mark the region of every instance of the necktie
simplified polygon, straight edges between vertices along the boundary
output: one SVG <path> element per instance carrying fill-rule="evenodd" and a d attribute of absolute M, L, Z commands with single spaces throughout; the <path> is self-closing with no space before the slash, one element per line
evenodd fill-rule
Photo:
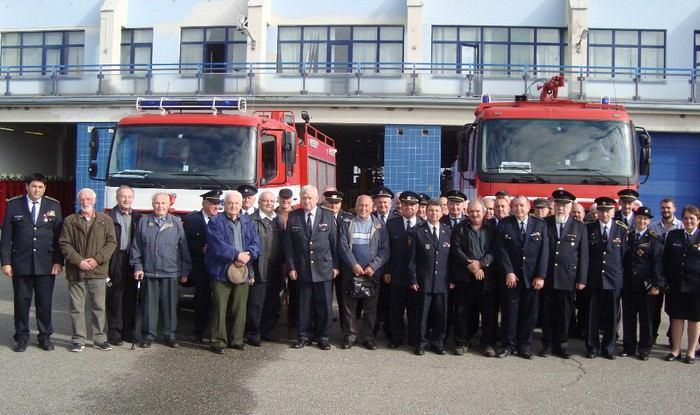
<path fill-rule="evenodd" d="M 386 223 L 385 215 L 380 215 L 380 218 L 383 225 Z"/>
<path fill-rule="evenodd" d="M 524 223 L 522 220 L 520 223 L 520 233 L 523 234 L 525 233 Z"/>
<path fill-rule="evenodd" d="M 37 220 L 37 202 L 34 201 L 32 205 L 31 212 L 30 212 L 31 214 L 33 223 L 36 224 Z"/>
<path fill-rule="evenodd" d="M 604 226 L 602 238 L 603 238 L 603 242 L 607 242 L 608 240 L 608 230 L 607 226 Z"/>
<path fill-rule="evenodd" d="M 456 219 L 452 219 L 452 228 L 454 228 L 456 226 L 457 222 L 457 220 Z"/>
<path fill-rule="evenodd" d="M 307 228 L 307 234 L 311 235 L 310 234 L 312 233 L 312 222 L 311 217 L 312 219 L 312 215 L 309 211 L 307 218 L 306 224 Z"/>
<path fill-rule="evenodd" d="M 563 234 L 564 224 L 562 223 L 560 223 L 559 230 L 559 236 L 560 240 Z"/>
<path fill-rule="evenodd" d="M 411 225 L 410 226 L 410 222 L 408 219 L 405 224 L 405 230 L 406 230 L 410 229 Z"/>
<path fill-rule="evenodd" d="M 639 241 L 641 237 L 641 235 L 638 231 L 635 236 L 635 242 L 639 242 Z"/>
<path fill-rule="evenodd" d="M 690 241 L 691 234 L 690 236 L 690 234 L 686 232 L 685 235 L 685 241 L 687 245 Z"/>
<path fill-rule="evenodd" d="M 438 240 L 437 231 L 435 226 L 433 226 L 432 229 L 432 235 L 435 241 L 437 242 Z"/>

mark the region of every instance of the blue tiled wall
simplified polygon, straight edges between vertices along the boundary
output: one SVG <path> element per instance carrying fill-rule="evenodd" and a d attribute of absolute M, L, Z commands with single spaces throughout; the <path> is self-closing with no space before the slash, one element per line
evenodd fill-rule
<path fill-rule="evenodd" d="M 434 197 L 440 196 L 440 165 L 441 143 L 441 130 L 440 126 L 416 125 L 385 125 L 384 184 L 394 191 L 410 190 L 416 192 L 422 192 Z"/>
<path fill-rule="evenodd" d="M 90 140 L 90 131 L 92 127 L 110 127 L 115 124 L 109 123 L 77 123 L 77 130 L 76 179 L 76 192 L 83 188 L 88 187 L 94 190 L 97 194 L 97 199 L 96 208 L 100 211 L 104 209 L 104 190 L 105 186 L 104 182 L 90 179 L 88 171 L 90 152 L 89 144 Z M 111 143 L 111 134 L 106 130 L 100 130 L 100 143 L 98 151 L 98 177 L 105 177 L 108 155 Z"/>

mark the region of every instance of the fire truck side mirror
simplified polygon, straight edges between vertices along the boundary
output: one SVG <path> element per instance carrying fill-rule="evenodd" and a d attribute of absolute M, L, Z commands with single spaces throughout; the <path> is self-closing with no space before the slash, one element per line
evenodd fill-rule
<path fill-rule="evenodd" d="M 469 160 L 470 156 L 469 151 L 469 140 L 470 136 L 473 132 L 474 128 L 474 124 L 465 124 L 462 129 L 461 128 L 457 134 L 458 154 L 458 171 L 463 172 L 468 171 L 469 167 Z"/>
<path fill-rule="evenodd" d="M 289 166 L 294 165 L 296 161 L 297 142 L 297 138 L 296 133 L 288 131 L 284 132 L 283 147 L 283 155 L 285 164 Z"/>
<path fill-rule="evenodd" d="M 651 156 L 651 138 L 648 132 L 644 128 L 640 127 L 635 128 L 637 134 L 640 146 L 639 174 L 643 176 L 647 176 L 650 174 Z"/>
<path fill-rule="evenodd" d="M 90 178 L 94 179 L 97 178 L 98 168 L 97 158 L 99 147 L 99 140 L 100 136 L 98 128 L 93 127 L 90 133 L 90 138 L 89 147 L 90 151 L 89 158 L 89 165 L 88 170 Z"/>

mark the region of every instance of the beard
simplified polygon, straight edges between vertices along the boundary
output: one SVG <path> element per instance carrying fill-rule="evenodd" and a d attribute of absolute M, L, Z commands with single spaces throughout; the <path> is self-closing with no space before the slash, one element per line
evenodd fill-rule
<path fill-rule="evenodd" d="M 565 223 L 568 219 L 568 215 L 562 214 L 555 214 L 555 220 L 557 224 L 561 224 Z"/>

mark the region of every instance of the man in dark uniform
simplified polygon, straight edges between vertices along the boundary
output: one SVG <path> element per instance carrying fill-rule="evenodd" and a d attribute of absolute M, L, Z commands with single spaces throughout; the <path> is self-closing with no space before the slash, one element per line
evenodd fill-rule
<path fill-rule="evenodd" d="M 106 301 L 107 312 L 108 342 L 113 345 L 119 346 L 123 344 L 123 341 L 134 342 L 134 332 L 137 308 L 137 283 L 132 276 L 134 271 L 129 261 L 132 238 L 142 214 L 132 209 L 134 190 L 128 185 L 121 185 L 116 192 L 117 205 L 110 210 L 109 215 L 112 218 L 115 230 L 115 235 L 118 245 L 111 257 L 109 264 L 109 273 L 110 283 L 107 288 Z"/>
<path fill-rule="evenodd" d="M 503 349 L 497 356 L 503 358 L 517 351 L 522 358 L 531 359 L 533 355 L 531 349 L 532 336 L 538 308 L 538 292 L 543 287 L 547 272 L 548 256 L 548 241 L 546 223 L 542 220 L 528 215 L 530 204 L 526 196 L 516 196 L 511 203 L 513 215 L 500 221 L 497 232 L 496 252 L 505 284 L 501 297 L 502 303 L 502 327 Z"/>
<path fill-rule="evenodd" d="M 321 207 L 331 212 L 337 229 L 341 223 L 349 223 L 353 216 L 353 215 L 342 210 L 343 193 L 337 190 L 326 190 L 323 194 L 323 200 Z M 343 285 L 342 278 L 336 278 L 333 282 L 339 313 L 339 317 L 341 330 L 345 331 L 347 328 L 344 319 L 340 318 L 340 315 L 344 307 Z"/>
<path fill-rule="evenodd" d="M 613 219 L 616 221 L 620 221 L 630 229 L 634 224 L 634 217 L 633 204 L 639 197 L 639 193 L 633 189 L 623 189 L 618 192 L 619 202 L 620 209 L 615 212 Z"/>
<path fill-rule="evenodd" d="M 440 224 L 445 226 L 453 231 L 466 217 L 462 208 L 467 199 L 465 194 L 458 190 L 449 190 L 444 195 L 447 199 L 447 204 L 448 214 L 440 216 Z M 455 304 L 454 294 L 453 290 L 449 290 L 447 296 L 446 332 L 449 334 L 454 322 Z M 477 308 L 473 308 L 470 315 L 468 316 L 472 327 L 478 328 L 479 319 Z M 449 273 L 453 272 L 451 267 L 448 270 Z"/>
<path fill-rule="evenodd" d="M 587 288 L 588 294 L 588 311 L 586 333 L 586 358 L 594 359 L 598 353 L 609 360 L 615 360 L 615 346 L 617 335 L 617 323 L 620 313 L 620 293 L 623 286 L 623 260 L 627 242 L 627 227 L 621 222 L 612 220 L 615 201 L 608 197 L 600 197 L 595 200 L 598 216 L 598 220 L 586 225 L 589 245 L 589 271 Z M 599 330 L 603 329 L 603 338 L 601 344 Z"/>
<path fill-rule="evenodd" d="M 405 332 L 404 316 L 407 315 L 409 331 L 408 335 L 410 343 L 415 346 L 417 341 L 415 330 L 415 291 L 410 289 L 409 284 L 408 266 L 410 259 L 410 255 L 407 236 L 409 231 L 407 230 L 424 221 L 416 216 L 418 209 L 419 197 L 415 192 L 405 191 L 400 194 L 402 216 L 390 219 L 387 223 L 387 230 L 389 235 L 390 251 L 389 265 L 385 269 L 384 280 L 389 286 L 389 348 L 399 348 L 403 341 Z"/>
<path fill-rule="evenodd" d="M 384 186 L 378 186 L 372 194 L 372 200 L 376 210 L 371 214 L 378 218 L 385 228 L 388 220 L 396 216 L 392 209 L 392 201 L 394 194 L 390 189 Z M 380 282 L 379 295 L 377 307 L 377 320 L 374 326 L 374 336 L 381 328 L 388 335 L 389 296 L 389 285 L 380 277 Z M 383 267 L 375 271 L 378 276 L 382 276 L 385 274 L 384 269 L 387 267 Z"/>
<path fill-rule="evenodd" d="M 236 190 L 240 192 L 243 197 L 243 201 L 241 210 L 241 214 L 244 214 L 249 216 L 253 214 L 257 209 L 255 206 L 255 197 L 258 192 L 258 190 L 255 186 L 246 184 L 239 186 Z"/>
<path fill-rule="evenodd" d="M 337 231 L 334 218 L 330 211 L 318 207 L 319 192 L 312 184 L 301 188 L 301 208 L 294 211 L 289 214 L 284 242 L 284 249 L 289 279 L 298 280 L 299 304 L 299 338 L 292 348 L 302 348 L 311 342 L 312 314 L 315 320 L 316 336 L 320 350 L 330 350 L 329 340 L 331 327 L 332 305 L 332 282 L 339 273 L 339 257 L 337 253 Z"/>
<path fill-rule="evenodd" d="M 408 231 L 408 240 L 410 255 L 408 270 L 409 284 L 410 289 L 416 292 L 416 328 L 417 340 L 414 353 L 422 356 L 428 344 L 436 354 L 442 355 L 446 354 L 444 344 L 446 328 L 449 257 L 452 230 L 439 222 L 443 212 L 438 201 L 431 200 L 427 204 L 427 222 L 421 223 Z M 430 323 L 430 335 L 427 331 Z"/>
<path fill-rule="evenodd" d="M 206 336 L 206 331 L 209 320 L 209 313 L 211 306 L 211 296 L 210 277 L 204 262 L 204 256 L 206 252 L 206 228 L 210 219 L 218 214 L 221 203 L 222 190 L 213 190 L 200 195 L 202 199 L 202 209 L 191 213 L 184 217 L 183 223 L 192 264 L 192 270 L 188 278 L 195 287 L 194 301 L 195 305 L 195 318 L 194 333 L 195 341 L 201 343 Z"/>
<path fill-rule="evenodd" d="M 568 351 L 568 332 L 574 305 L 574 296 L 575 290 L 584 290 L 588 275 L 588 243 L 585 225 L 571 217 L 572 204 L 576 198 L 573 194 L 560 188 L 552 193 L 554 215 L 544 218 L 547 225 L 549 244 L 549 260 L 547 276 L 544 288 L 541 293 L 544 305 L 542 317 L 543 326 L 542 349 L 539 355 L 546 358 L 552 351 L 561 358 L 569 359 L 570 355 Z"/>
<path fill-rule="evenodd" d="M 55 276 L 61 273 L 64 260 L 58 245 L 58 241 L 62 223 L 61 206 L 57 200 L 44 195 L 46 188 L 46 180 L 43 174 L 35 173 L 26 177 L 26 195 L 14 197 L 8 200 L 2 230 L 0 245 L 2 272 L 12 280 L 14 298 L 15 352 L 25 352 L 29 337 L 29 315 L 32 297 L 35 297 L 36 318 L 39 332 L 38 339 L 39 346 L 48 352 L 55 349 L 49 337 L 53 334 L 52 317 L 52 297 L 55 280 Z"/>
<path fill-rule="evenodd" d="M 635 226 L 628 234 L 628 246 L 624 258 L 624 289 L 622 293 L 623 325 L 623 352 L 619 355 L 623 357 L 638 355 L 640 360 L 648 360 L 653 340 L 653 328 L 655 305 L 663 287 L 663 262 L 662 258 L 663 244 L 661 237 L 649 228 L 650 221 L 653 217 L 651 210 L 644 206 L 637 209 L 634 215 Z M 637 335 L 637 325 L 639 321 L 639 342 Z"/>
<path fill-rule="evenodd" d="M 431 199 L 429 195 L 425 193 L 420 193 L 418 194 L 419 198 L 419 207 L 417 215 L 420 218 L 425 221 L 427 218 L 427 204 Z"/>

